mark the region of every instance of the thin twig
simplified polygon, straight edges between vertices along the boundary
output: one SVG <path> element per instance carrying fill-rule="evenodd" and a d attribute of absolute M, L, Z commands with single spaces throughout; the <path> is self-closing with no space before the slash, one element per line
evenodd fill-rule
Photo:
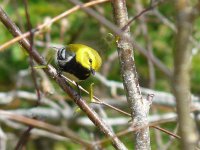
<path fill-rule="evenodd" d="M 35 89 L 36 89 L 37 99 L 36 107 L 40 104 L 41 96 L 40 92 L 36 79 L 35 71 L 33 65 L 34 67 L 33 59 L 31 55 L 29 55 L 30 61 L 29 59 L 29 63 L 31 67 L 31 74 Z M 23 0 L 24 6 L 26 17 L 28 29 L 30 32 L 30 41 L 29 39 L 30 43 L 30 49 L 32 52 L 33 48 L 34 38 L 34 33 L 31 32 L 32 26 L 30 19 L 29 13 L 28 10 L 28 4 L 27 0 Z M 22 149 L 22 148 L 28 141 L 30 135 L 30 131 L 34 128 L 31 126 L 29 126 L 27 130 L 25 130 L 19 139 L 15 148 L 15 150 L 19 150 Z"/>
<path fill-rule="evenodd" d="M 157 126 L 153 125 L 149 127 L 152 127 L 165 133 L 174 137 L 178 139 L 181 139 L 181 137 L 171 132 L 169 132 L 169 131 Z"/>
<path fill-rule="evenodd" d="M 172 144 L 174 140 L 174 137 L 170 136 L 168 141 L 162 148 L 162 150 L 168 150 L 169 148 Z M 178 130 L 178 124 L 177 124 L 173 132 L 173 133 L 177 134 Z"/>
<path fill-rule="evenodd" d="M 150 56 L 146 50 L 138 44 L 132 41 L 132 37 L 128 37 L 123 35 L 123 31 L 119 28 L 106 19 L 102 16 L 90 9 L 85 9 L 88 7 L 92 5 L 97 3 L 101 3 L 106 1 L 108 0 L 97 0 L 99 1 L 94 1 L 84 4 L 81 3 L 76 1 L 76 3 L 78 5 L 69 10 L 54 18 L 48 23 L 45 23 L 41 25 L 35 29 L 31 30 L 36 34 L 35 35 L 39 32 L 36 31 L 41 31 L 44 28 L 49 26 L 56 21 L 65 17 L 71 13 L 79 9 L 84 9 L 87 13 L 91 15 L 95 18 L 102 24 L 107 27 L 116 34 L 125 37 L 123 38 L 127 38 L 128 41 L 131 41 L 132 43 L 138 51 L 148 59 L 152 61 L 167 77 L 171 78 L 172 74 L 171 70 L 170 70 L 157 58 L 154 55 Z M 18 37 L 11 42 L 12 43 L 14 43 L 28 36 L 30 36 L 29 32 L 27 32 Z M 75 2 L 75 1 L 69 0 L 73 3 Z M 0 52 L 1 50 L 1 45 L 0 47 Z M 38 32 L 36 33 L 34 32 Z M 7 46 L 9 46 L 8 44 Z"/>
<path fill-rule="evenodd" d="M 130 26 L 133 21 L 137 19 L 144 14 L 149 11 L 154 9 L 156 7 L 162 2 L 165 0 L 160 0 L 156 1 L 156 2 L 152 4 L 152 1 L 150 1 L 150 6 L 148 8 L 144 9 L 139 13 L 131 19 L 129 20 L 127 24 L 123 27 L 122 27 L 121 31 L 122 29 L 123 31 L 127 29 L 126 28 Z"/>
<path fill-rule="evenodd" d="M 73 141 L 77 142 L 87 147 L 91 147 L 91 143 L 90 145 L 89 142 L 86 141 L 79 138 L 80 137 L 71 131 L 65 132 L 62 130 L 62 128 L 55 126 L 52 125 L 41 121 L 29 118 L 19 115 L 18 115 L 14 113 L 8 112 L 4 110 L 0 110 L 0 112 L 1 116 L 5 117 L 14 121 L 15 121 L 28 125 L 32 127 L 43 129 L 50 132 L 66 137 L 72 140 Z"/>
<path fill-rule="evenodd" d="M 93 96 L 93 99 L 97 101 L 92 102 L 94 103 L 103 105 L 116 111 L 122 114 L 126 115 L 130 115 L 130 114 L 120 109 L 109 104 L 108 104 L 97 97 L 95 96 Z M 64 78 L 68 81 L 74 85 L 76 85 L 76 83 L 65 76 L 62 77 Z M 86 93 L 87 94 L 89 94 L 89 92 L 81 86 L 79 85 L 80 90 Z M 96 74 L 98 74 L 97 72 Z"/>
<path fill-rule="evenodd" d="M 127 129 L 123 131 L 116 133 L 117 136 L 120 137 L 132 132 L 134 132 L 144 129 L 148 127 L 152 127 L 158 125 L 157 123 L 150 123 L 150 124 L 138 127 L 130 127 Z M 159 130 L 168 134 L 173 137 L 177 139 L 181 139 L 180 136 L 177 135 L 173 133 L 162 128 L 156 128 Z M 105 139 L 98 141 L 97 140 L 97 144 L 102 144 L 108 141 L 109 139 L 110 138 L 105 138 Z"/>
<path fill-rule="evenodd" d="M 74 7 L 70 9 L 55 17 L 48 22 L 46 22 L 41 25 L 40 25 L 36 28 L 31 30 L 31 33 L 34 33 L 36 35 L 40 33 L 43 29 L 60 20 L 72 13 L 80 9 L 80 6 L 74 6 Z M 1 51 L 7 48 L 17 42 L 18 42 L 23 39 L 29 36 L 30 36 L 30 32 L 26 32 L 26 33 L 19 35 L 11 40 L 7 42 L 0 46 L 0 51 Z M 109 1 L 110 0 L 94 0 L 96 1 L 92 1 L 84 4 L 82 7 L 90 7 L 94 5 L 95 5 Z"/>
<path fill-rule="evenodd" d="M 103 105 L 108 107 L 120 113 L 128 116 L 131 117 L 131 114 L 128 113 L 120 109 L 109 104 L 102 101 L 95 101 L 97 102 L 92 102 L 94 103 Z"/>
<path fill-rule="evenodd" d="M 118 27 L 104 17 L 95 12 L 94 10 L 89 8 L 83 7 L 85 5 L 78 0 L 68 0 L 74 4 L 79 5 L 81 9 L 91 16 L 93 17 L 106 27 L 110 29 L 112 31 L 118 36 L 125 39 L 133 45 L 135 49 L 136 49 L 143 55 L 148 59 L 152 61 L 167 77 L 171 78 L 172 76 L 172 72 L 157 58 L 154 55 L 150 56 L 149 55 L 147 51 L 138 44 L 132 40 L 134 38 L 129 35 L 125 34 L 124 33 L 119 27 Z M 121 28 L 127 23 L 125 21 L 124 24 Z"/>

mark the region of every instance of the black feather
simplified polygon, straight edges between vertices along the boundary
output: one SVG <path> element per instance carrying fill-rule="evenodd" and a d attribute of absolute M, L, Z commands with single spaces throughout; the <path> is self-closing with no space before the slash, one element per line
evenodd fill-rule
<path fill-rule="evenodd" d="M 67 62 L 63 65 L 62 63 L 62 65 L 58 63 L 59 66 L 62 71 L 67 72 L 74 75 L 76 77 L 80 80 L 84 80 L 88 78 L 90 75 L 91 71 L 88 69 L 84 67 L 78 62 L 76 61 L 76 57 L 74 56 L 71 60 Z"/>

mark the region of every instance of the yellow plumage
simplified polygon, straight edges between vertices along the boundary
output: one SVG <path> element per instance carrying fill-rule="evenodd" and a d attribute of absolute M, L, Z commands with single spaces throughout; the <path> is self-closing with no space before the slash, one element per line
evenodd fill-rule
<path fill-rule="evenodd" d="M 78 62 L 85 67 L 85 68 L 90 69 L 91 65 L 89 61 L 90 58 L 92 61 L 92 69 L 96 70 L 97 72 L 100 67 L 102 62 L 101 58 L 97 52 L 93 49 L 85 45 L 81 44 L 69 44 L 68 46 L 69 50 L 70 50 L 76 53 L 76 61 Z"/>
<path fill-rule="evenodd" d="M 75 77 L 80 80 L 84 80 L 86 79 L 92 74 L 100 68 L 102 61 L 100 56 L 96 50 L 92 49 L 92 48 L 82 44 L 70 44 L 65 47 L 58 48 L 57 57 L 58 64 L 60 69 L 66 73 L 67 73 L 68 77 L 70 76 L 68 75 Z"/>

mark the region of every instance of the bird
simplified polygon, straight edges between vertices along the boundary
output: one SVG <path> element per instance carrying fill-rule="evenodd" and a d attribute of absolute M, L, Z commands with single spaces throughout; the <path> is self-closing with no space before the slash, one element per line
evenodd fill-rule
<path fill-rule="evenodd" d="M 75 81 L 76 83 L 80 81 L 86 80 L 91 74 L 95 76 L 95 72 L 99 70 L 101 66 L 102 62 L 101 56 L 99 54 L 96 50 L 90 47 L 83 44 L 70 44 L 68 45 L 57 48 L 56 47 L 57 51 L 56 59 L 58 67 L 61 72 L 65 72 L 63 74 L 69 78 Z"/>

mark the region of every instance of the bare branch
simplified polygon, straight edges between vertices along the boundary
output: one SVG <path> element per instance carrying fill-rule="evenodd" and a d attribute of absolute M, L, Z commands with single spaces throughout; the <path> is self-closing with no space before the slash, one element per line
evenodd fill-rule
<path fill-rule="evenodd" d="M 55 22 L 64 17 L 65 17 L 73 12 L 79 10 L 77 9 L 82 9 L 95 18 L 102 24 L 106 27 L 107 27 L 116 34 L 122 36 L 124 36 L 122 30 L 113 24 L 105 18 L 97 13 L 91 9 L 86 8 L 93 5 L 94 5 L 98 3 L 101 3 L 108 0 L 98 0 L 94 1 L 84 4 L 81 3 L 76 1 L 70 0 L 73 3 L 77 5 L 73 8 L 55 17 L 51 20 L 49 22 L 45 22 L 45 23 L 32 30 L 32 32 L 36 35 L 41 32 L 42 32 L 42 29 L 44 29 L 48 27 Z M 126 36 L 123 38 L 127 38 L 127 40 L 133 44 L 136 49 L 137 50 L 143 55 L 155 64 L 167 77 L 171 78 L 172 74 L 171 70 L 164 65 L 160 60 L 153 55 L 151 56 L 149 56 L 148 52 L 140 45 L 137 43 L 132 41 L 132 37 L 128 37 Z M 4 46 L 6 47 L 26 37 L 30 36 L 30 34 L 31 33 L 27 32 L 23 34 L 10 41 L 10 44 L 8 43 Z M 3 44 L 2 47 L 0 45 L 0 52 L 2 48 L 3 50 Z"/>
<path fill-rule="evenodd" d="M 48 21 L 50 22 L 45 22 L 45 23 L 32 30 L 31 32 L 35 34 L 35 35 L 41 32 L 44 28 L 48 28 L 52 24 L 57 21 L 64 18 L 65 17 L 74 12 L 80 9 L 80 6 L 76 6 L 71 9 L 66 11 L 50 20 Z M 15 38 L 7 42 L 0 46 L 0 51 L 1 51 L 7 48 L 13 44 L 17 42 L 18 42 L 24 38 L 28 37 L 29 35 L 30 37 L 30 32 L 26 32 L 26 33 L 16 36 Z M 87 3 L 82 6 L 83 7 L 89 7 L 95 5 L 99 3 L 103 3 L 108 1 L 110 0 L 94 0 L 96 1 L 92 1 Z"/>
<path fill-rule="evenodd" d="M 123 26 L 119 27 L 118 27 L 104 17 L 95 12 L 94 10 L 89 8 L 83 7 L 85 5 L 78 0 L 68 0 L 74 4 L 79 5 L 81 9 L 87 13 L 91 16 L 98 20 L 98 21 L 106 27 L 110 29 L 112 31 L 118 36 L 120 36 L 127 40 L 129 43 L 133 45 L 136 50 L 137 50 L 148 59 L 153 63 L 169 78 L 171 78 L 172 74 L 171 70 L 170 70 L 157 58 L 154 55 L 150 56 L 149 55 L 149 54 L 145 49 L 135 42 L 132 41 L 133 37 L 129 36 L 131 35 L 128 36 L 120 29 L 126 25 L 124 22 Z"/>
<path fill-rule="evenodd" d="M 177 103 L 177 109 L 179 121 L 180 129 L 180 134 L 182 138 L 181 143 L 182 149 L 185 150 L 194 150 L 198 139 L 198 137 L 195 125 L 194 120 L 192 120 L 189 114 L 190 114 L 191 97 L 190 88 L 190 69 L 192 56 L 191 55 L 191 48 L 189 48 L 189 35 L 191 35 L 193 24 L 194 19 L 191 18 L 192 13 L 192 9 L 189 4 L 190 4 L 190 0 L 177 0 L 176 6 L 177 12 L 177 26 L 176 43 L 174 51 L 174 69 L 173 88 Z"/>
<path fill-rule="evenodd" d="M 0 125 L 0 149 L 2 150 L 6 150 L 6 145 L 7 137 L 3 130 L 2 129 Z"/>
<path fill-rule="evenodd" d="M 135 127 L 144 126 L 148 124 L 148 120 L 147 118 L 149 110 L 149 106 L 150 104 L 147 99 L 143 98 L 141 93 L 137 76 L 136 68 L 133 55 L 133 47 L 132 43 L 122 36 L 118 36 L 120 37 L 115 37 L 120 39 L 117 41 L 118 54 L 121 66 L 121 74 L 123 79 L 123 83 L 128 103 L 131 110 L 131 113 L 133 122 L 133 127 Z M 126 6 L 126 2 L 123 0 L 113 0 L 112 3 L 114 14 L 114 18 L 116 25 L 120 28 L 122 28 L 127 24 L 128 20 L 128 16 Z M 148 127 L 143 129 L 135 131 L 135 139 L 136 143 L 135 148 L 137 150 L 146 150 L 151 149 L 150 146 L 150 142 L 149 129 Z M 130 30 L 128 26 L 124 31 L 123 35 L 130 36 Z"/>
<path fill-rule="evenodd" d="M 87 147 L 92 147 L 90 146 L 92 145 L 87 142 L 79 138 L 80 137 L 75 134 L 75 133 L 70 130 L 68 130 L 68 132 L 63 131 L 62 128 L 60 128 L 44 122 L 29 118 L 19 115 L 18 115 L 14 113 L 2 110 L 0 110 L 1 117 L 4 117 L 12 120 L 15 121 L 28 125 L 32 127 L 34 127 L 46 130 L 53 133 L 64 136 Z"/>
<path fill-rule="evenodd" d="M 154 95 L 153 102 L 155 104 L 167 106 L 171 107 L 175 107 L 176 103 L 174 95 L 170 93 L 161 91 L 158 91 L 146 88 L 140 87 L 141 89 L 141 91 L 144 96 L 148 96 L 148 94 L 152 94 Z M 110 88 L 124 89 L 123 88 L 123 84 L 120 82 L 106 79 L 105 77 L 98 73 L 96 73 L 96 75 L 97 79 L 101 81 L 104 85 Z M 200 98 L 199 97 L 192 94 L 191 97 L 192 101 L 192 105 L 191 105 L 193 109 L 200 109 L 200 105 L 199 102 Z M 121 99 L 124 99 L 124 97 L 121 97 Z M 121 106 L 121 103 L 120 104 Z"/>
<path fill-rule="evenodd" d="M 58 84 L 72 99 L 88 116 L 93 122 L 106 136 L 110 137 L 111 140 L 113 145 L 116 149 L 125 150 L 126 148 L 124 145 L 116 136 L 110 129 L 106 124 L 97 114 L 94 110 L 90 108 L 86 102 L 81 98 L 77 92 L 73 90 L 73 89 L 66 80 L 62 76 L 58 76 L 56 70 L 52 66 L 48 65 L 48 67 L 43 70 L 50 76 L 48 77 L 50 77 L 55 80 Z M 10 19 L 6 14 L 0 6 L 0 20 L 11 33 L 14 37 L 22 35 L 22 34 L 18 28 Z M 35 49 L 34 48 L 31 52 L 30 48 L 30 44 L 26 39 L 22 39 L 19 43 L 33 58 L 37 63 L 41 65 L 45 65 L 47 64 L 45 61 Z"/>

